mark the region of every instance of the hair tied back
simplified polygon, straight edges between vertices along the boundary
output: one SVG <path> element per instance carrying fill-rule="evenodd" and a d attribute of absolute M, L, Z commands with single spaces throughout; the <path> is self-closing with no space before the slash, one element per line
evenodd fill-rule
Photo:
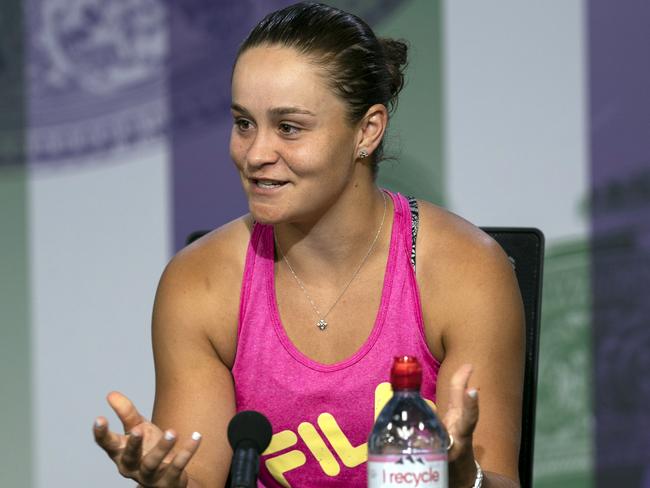
<path fill-rule="evenodd" d="M 386 63 L 386 67 L 391 79 L 391 98 L 389 102 L 391 111 L 395 110 L 397 103 L 397 98 L 405 83 L 405 73 L 408 63 L 408 45 L 406 41 L 402 40 L 387 38 L 378 39 L 383 51 Z"/>

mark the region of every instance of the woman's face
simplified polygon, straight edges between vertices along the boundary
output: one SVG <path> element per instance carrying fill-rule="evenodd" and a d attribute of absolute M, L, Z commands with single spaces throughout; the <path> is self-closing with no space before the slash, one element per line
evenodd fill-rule
<path fill-rule="evenodd" d="M 346 105 L 327 86 L 319 69 L 301 54 L 291 48 L 275 47 L 256 47 L 245 51 L 240 57 L 234 69 L 232 83 L 232 113 L 234 122 L 230 142 L 231 157 L 238 168 L 251 213 L 257 221 L 265 223 L 294 222 L 317 217 L 339 197 L 352 180 L 358 131 L 346 118 Z"/>

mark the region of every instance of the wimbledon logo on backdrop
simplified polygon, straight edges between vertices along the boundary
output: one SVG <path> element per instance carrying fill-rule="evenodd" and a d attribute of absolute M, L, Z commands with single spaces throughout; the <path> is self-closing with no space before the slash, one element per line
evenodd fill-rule
<path fill-rule="evenodd" d="M 57 161 L 86 160 L 121 147 L 131 147 L 160 137 L 167 124 L 166 103 L 162 96 L 164 79 L 163 74 L 166 52 L 165 26 L 166 13 L 162 3 L 156 0 L 130 0 L 115 2 L 49 0 L 29 3 L 27 14 L 29 33 L 29 71 L 30 119 L 29 142 L 30 160 L 37 163 Z"/>
<path fill-rule="evenodd" d="M 211 126 L 213 119 L 228 118 L 229 94 L 216 74 L 232 64 L 232 53 L 219 47 L 238 44 L 245 33 L 239 32 L 269 11 L 292 2 L 276 0 L 244 0 L 237 2 L 199 0 L 189 3 L 158 0 L 124 0 L 117 2 L 102 2 L 98 0 L 36 0 L 29 3 L 25 14 L 30 37 L 27 45 L 29 108 L 29 160 L 37 164 L 57 162 L 95 163 L 116 149 L 132 148 L 159 141 L 165 136 L 170 124 L 169 93 L 172 84 L 176 98 L 173 131 Z M 374 22 L 390 14 L 403 0 L 366 0 L 341 5 Z M 170 36 L 170 27 L 177 35 Z"/>

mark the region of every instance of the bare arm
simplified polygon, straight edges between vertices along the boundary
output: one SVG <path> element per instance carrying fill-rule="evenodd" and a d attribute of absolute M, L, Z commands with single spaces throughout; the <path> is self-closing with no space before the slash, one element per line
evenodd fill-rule
<path fill-rule="evenodd" d="M 230 449 L 226 441 L 226 426 L 235 411 L 233 382 L 229 371 L 217 354 L 208 338 L 205 320 L 210 307 L 200 299 L 201 291 L 194 289 L 195 285 L 185 283 L 182 278 L 175 276 L 174 269 L 168 269 L 163 277 L 158 291 L 154 313 L 152 334 L 156 372 L 156 394 L 152 422 L 162 429 L 173 427 L 182 437 L 197 430 L 203 435 L 201 448 L 195 455 L 187 469 L 190 478 L 205 486 L 219 486 L 225 483 L 229 463 Z"/>
<path fill-rule="evenodd" d="M 429 251 L 436 256 L 441 264 L 432 266 L 433 270 L 423 270 L 423 297 L 435 296 L 428 306 L 423 298 L 424 312 L 430 346 L 442 361 L 438 379 L 437 401 L 446 424 L 455 437 L 455 446 L 450 455 L 450 473 L 451 487 L 472 487 L 475 474 L 473 459 L 477 459 L 485 473 L 483 487 L 518 487 L 518 459 L 520 435 L 524 355 L 524 323 L 523 306 L 513 269 L 505 254 L 497 243 L 464 222 L 458 222 L 452 232 L 454 242 L 441 242 Z M 476 390 L 476 399 L 468 395 L 470 390 Z M 480 401 L 480 419 L 478 406 Z"/>
<path fill-rule="evenodd" d="M 227 442 L 226 427 L 235 410 L 234 387 L 229 369 L 234 358 L 241 274 L 249 227 L 240 219 L 178 254 L 167 267 L 160 281 L 154 307 L 152 332 L 156 375 L 156 395 L 152 422 L 142 416 L 128 398 L 116 391 L 108 395 L 108 401 L 122 422 L 125 434 L 110 431 L 106 418 L 98 416 L 93 429 L 96 441 L 115 463 L 120 473 L 146 487 L 193 488 L 224 485 L 228 472 L 231 450 Z"/>
<path fill-rule="evenodd" d="M 235 401 L 233 380 L 229 369 L 234 355 L 241 279 L 241 255 L 232 260 L 227 251 L 221 252 L 220 248 L 233 246 L 229 241 L 225 246 L 208 242 L 209 250 L 199 250 L 187 258 L 181 257 L 180 262 L 172 262 L 162 277 L 154 307 L 152 335 L 156 373 L 156 394 L 152 421 L 162 429 L 173 427 L 181 437 L 200 430 L 203 443 L 188 465 L 187 471 L 191 479 L 201 486 L 223 486 L 227 477 L 231 453 L 231 449 L 227 442 L 227 425 L 235 412 Z"/>

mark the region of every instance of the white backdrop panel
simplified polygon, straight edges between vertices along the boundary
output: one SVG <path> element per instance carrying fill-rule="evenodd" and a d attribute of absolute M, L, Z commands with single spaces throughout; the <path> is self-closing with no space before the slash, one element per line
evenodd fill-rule
<path fill-rule="evenodd" d="M 478 225 L 535 226 L 541 228 L 549 239 L 583 237 L 587 231 L 587 221 L 582 207 L 588 185 L 586 135 L 585 53 L 584 6 L 582 0 L 554 0 L 543 2 L 453 0 L 444 3 L 446 165 L 448 205 L 453 210 Z"/>
<path fill-rule="evenodd" d="M 108 160 L 34 170 L 29 184 L 30 198 L 33 334 L 33 377 L 36 465 L 36 487 L 47 488 L 90 486 L 104 488 L 119 486 L 119 475 L 110 461 L 93 443 L 91 428 L 94 417 L 104 413 L 116 427 L 116 420 L 105 401 L 106 393 L 116 388 L 129 395 L 146 415 L 150 414 L 154 388 L 153 367 L 150 342 L 150 315 L 157 281 L 170 253 L 169 183 L 168 150 L 165 144 L 157 143 L 136 152 L 120 153 Z"/>

